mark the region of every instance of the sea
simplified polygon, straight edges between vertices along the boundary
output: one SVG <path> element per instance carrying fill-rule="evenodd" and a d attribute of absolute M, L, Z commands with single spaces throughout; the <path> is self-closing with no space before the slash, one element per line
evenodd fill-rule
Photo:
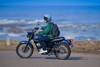
<path fill-rule="evenodd" d="M 43 19 L 43 16 L 46 14 L 50 14 L 52 17 L 52 22 L 53 22 L 58 25 L 61 32 L 60 36 L 63 37 L 67 38 L 65 39 L 83 40 L 100 40 L 100 6 L 0 6 L 0 40 L 4 40 L 8 37 L 9 37 L 13 40 L 27 40 L 28 38 L 26 37 L 27 33 L 28 28 L 29 29 L 33 29 L 38 23 L 39 22 L 41 27 L 46 25 L 46 24 Z M 20 30 L 21 28 L 21 31 L 20 32 L 16 32 L 16 31 Z M 13 29 L 15 32 L 12 31 Z"/>

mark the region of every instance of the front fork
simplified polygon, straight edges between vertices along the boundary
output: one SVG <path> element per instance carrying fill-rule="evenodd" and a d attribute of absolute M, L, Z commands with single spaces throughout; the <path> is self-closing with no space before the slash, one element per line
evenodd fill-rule
<path fill-rule="evenodd" d="M 27 49 L 29 44 L 30 44 L 31 39 L 29 39 L 26 44 L 24 51 L 25 52 L 26 52 L 26 48 Z"/>

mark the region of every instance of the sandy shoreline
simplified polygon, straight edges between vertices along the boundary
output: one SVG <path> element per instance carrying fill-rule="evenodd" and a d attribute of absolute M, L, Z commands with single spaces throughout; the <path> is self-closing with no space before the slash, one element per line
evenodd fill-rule
<path fill-rule="evenodd" d="M 71 47 L 72 52 L 80 52 L 87 53 L 100 54 L 100 41 L 94 41 L 90 40 L 92 41 L 75 41 L 73 42 L 74 46 L 75 47 Z M 0 51 L 15 51 L 16 49 L 16 47 L 19 42 L 20 41 L 11 41 L 11 45 L 9 46 L 7 46 L 5 41 L 3 40 L 1 41 L 0 42 Z M 35 50 L 36 50 L 36 49 L 35 48 Z"/>

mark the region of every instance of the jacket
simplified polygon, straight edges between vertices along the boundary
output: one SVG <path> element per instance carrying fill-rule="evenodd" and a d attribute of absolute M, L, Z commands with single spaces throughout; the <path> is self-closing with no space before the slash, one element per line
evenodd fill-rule
<path fill-rule="evenodd" d="M 49 23 L 45 26 L 43 27 L 42 28 L 43 31 L 40 31 L 39 34 L 44 36 L 48 36 L 50 38 L 54 37 L 52 35 L 53 26 L 51 22 L 47 22 Z"/>

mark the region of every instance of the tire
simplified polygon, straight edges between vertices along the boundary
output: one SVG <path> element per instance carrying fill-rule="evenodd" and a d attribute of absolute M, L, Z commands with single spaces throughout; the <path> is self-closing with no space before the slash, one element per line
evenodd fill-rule
<path fill-rule="evenodd" d="M 55 49 L 54 53 L 57 58 L 61 60 L 65 60 L 69 58 L 71 54 L 71 50 L 69 46 L 66 44 L 62 42 L 58 42 L 60 43 L 55 47 Z M 63 55 L 64 53 L 64 57 Z"/>
<path fill-rule="evenodd" d="M 28 44 L 28 47 L 26 51 L 24 53 L 24 51 L 26 44 L 19 44 L 16 48 L 16 52 L 19 57 L 22 58 L 30 58 L 32 56 L 34 49 L 30 46 Z M 30 52 L 27 56 L 26 53 L 27 55 L 27 51 L 28 53 L 30 49 Z M 19 52 L 22 51 L 22 53 Z M 23 52 L 24 55 L 22 55 Z M 21 48 L 21 49 L 20 50 L 20 48 Z M 26 55 L 26 56 L 25 57 L 25 55 Z"/>

